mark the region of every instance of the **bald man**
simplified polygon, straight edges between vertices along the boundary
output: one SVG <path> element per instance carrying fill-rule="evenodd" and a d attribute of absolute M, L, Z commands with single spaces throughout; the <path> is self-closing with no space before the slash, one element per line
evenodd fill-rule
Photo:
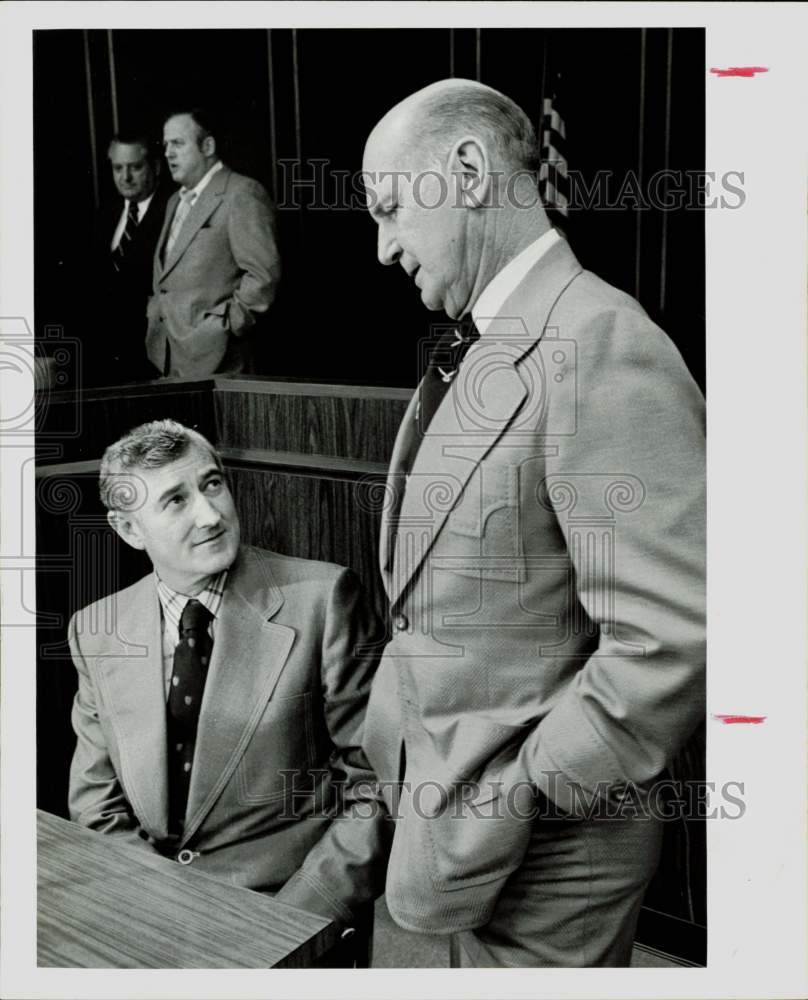
<path fill-rule="evenodd" d="M 382 524 L 381 563 L 394 631 L 373 684 L 363 744 L 398 819 L 385 888 L 390 912 L 402 927 L 429 933 L 453 933 L 452 964 L 476 966 L 628 966 L 642 896 L 658 865 L 661 831 L 653 783 L 704 713 L 704 452 L 702 396 L 673 344 L 632 298 L 582 269 L 565 240 L 551 227 L 537 192 L 537 138 L 525 113 L 503 94 L 471 81 L 437 82 L 398 104 L 375 127 L 364 149 L 368 207 L 378 227 L 378 260 L 403 267 L 428 309 L 439 313 L 423 379 L 402 422 L 392 456 Z"/>

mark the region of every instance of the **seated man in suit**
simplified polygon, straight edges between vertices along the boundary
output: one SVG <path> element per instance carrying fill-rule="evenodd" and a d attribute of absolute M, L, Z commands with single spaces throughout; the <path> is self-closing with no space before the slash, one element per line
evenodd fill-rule
<path fill-rule="evenodd" d="M 80 824 L 248 888 L 276 893 L 278 899 L 331 918 L 346 929 L 367 914 L 384 881 L 387 830 L 371 786 L 373 778 L 361 748 L 365 707 L 375 663 L 376 624 L 352 572 L 338 566 L 279 555 L 240 544 L 239 519 L 216 452 L 205 438 L 170 419 L 141 425 L 106 450 L 101 466 L 100 491 L 112 527 L 126 543 L 147 553 L 155 570 L 137 583 L 76 613 L 69 624 L 69 641 L 79 680 L 72 719 L 78 740 L 70 772 L 69 805 L 71 818 Z"/>
<path fill-rule="evenodd" d="M 171 114 L 164 123 L 164 148 L 171 176 L 182 187 L 170 199 L 154 259 L 153 292 L 148 311 L 147 353 L 153 364 L 166 376 L 194 376 L 240 372 L 251 369 L 251 337 L 259 319 L 273 303 L 280 277 L 280 257 L 277 245 L 275 209 L 265 189 L 256 181 L 230 170 L 220 159 L 220 133 L 206 112 L 194 109 Z"/>
<path fill-rule="evenodd" d="M 87 345 L 84 377 L 87 383 L 113 385 L 144 379 L 156 378 L 160 373 L 147 360 L 144 342 L 146 330 L 146 306 L 151 290 L 154 252 L 164 219 L 168 192 L 160 183 L 161 163 L 158 149 L 147 134 L 140 132 L 120 132 L 111 139 L 108 153 L 114 185 L 119 196 L 101 207 L 94 222 L 92 245 L 92 265 L 89 271 L 90 287 L 84 301 L 92 303 L 92 340 Z"/>

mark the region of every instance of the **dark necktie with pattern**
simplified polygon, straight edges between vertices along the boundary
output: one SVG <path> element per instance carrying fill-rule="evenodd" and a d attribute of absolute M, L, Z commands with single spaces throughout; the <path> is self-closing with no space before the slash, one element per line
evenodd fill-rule
<path fill-rule="evenodd" d="M 416 432 L 412 437 L 411 447 L 403 462 L 402 471 L 409 474 L 424 436 L 436 412 L 448 391 L 467 352 L 480 336 L 470 312 L 458 325 L 448 329 L 428 353 L 428 365 L 419 388 L 419 397 L 415 413 Z"/>
<path fill-rule="evenodd" d="M 118 244 L 112 254 L 112 259 L 113 265 L 116 271 L 120 271 L 125 256 L 139 223 L 138 203 L 130 199 L 125 227 Z"/>
<path fill-rule="evenodd" d="M 449 389 L 466 354 L 474 342 L 479 339 L 479 334 L 470 312 L 457 326 L 446 331 L 430 353 L 428 366 L 421 387 L 420 405 L 416 416 L 421 434 L 425 434 L 439 406 Z"/>
<path fill-rule="evenodd" d="M 208 626 L 212 616 L 209 610 L 197 600 L 189 599 L 183 611 L 179 631 L 180 639 L 175 649 L 172 675 L 167 706 L 168 766 L 169 792 L 169 831 L 175 834 L 181 834 L 185 814 L 190 783 L 199 714 L 213 642 L 208 633 Z"/>

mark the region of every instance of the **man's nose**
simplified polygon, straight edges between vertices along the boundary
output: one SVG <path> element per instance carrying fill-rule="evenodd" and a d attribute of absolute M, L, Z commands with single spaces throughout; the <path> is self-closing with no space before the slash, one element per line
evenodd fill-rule
<path fill-rule="evenodd" d="M 221 519 L 221 514 L 217 509 L 204 494 L 200 494 L 197 498 L 194 510 L 194 516 L 196 527 L 208 527 L 216 525 Z"/>
<path fill-rule="evenodd" d="M 385 265 L 389 265 L 397 262 L 401 255 L 401 249 L 394 235 L 388 233 L 380 226 L 378 232 L 377 256 L 381 264 Z"/>

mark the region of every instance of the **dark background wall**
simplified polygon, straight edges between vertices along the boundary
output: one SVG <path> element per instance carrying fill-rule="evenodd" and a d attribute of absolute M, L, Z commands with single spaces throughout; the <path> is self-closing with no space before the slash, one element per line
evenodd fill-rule
<path fill-rule="evenodd" d="M 231 166 L 260 179 L 279 202 L 285 278 L 261 349 L 262 373 L 383 385 L 415 385 L 417 378 L 417 343 L 434 321 L 399 268 L 382 268 L 375 259 L 375 227 L 362 207 L 338 207 L 337 171 L 349 176 L 360 170 L 365 139 L 372 126 L 394 102 L 427 83 L 452 75 L 478 79 L 514 97 L 538 126 L 542 95 L 554 85 L 566 124 L 568 164 L 590 188 L 599 172 L 608 171 L 608 207 L 572 210 L 568 228 L 570 242 L 584 265 L 635 296 L 674 339 L 698 381 L 704 382 L 704 264 L 703 213 L 690 206 L 667 211 L 641 204 L 659 170 L 696 171 L 704 168 L 704 32 L 700 29 L 327 29 L 245 30 L 42 31 L 35 33 L 35 205 L 36 329 L 41 336 L 47 325 L 58 325 L 81 340 L 92 290 L 84 249 L 95 207 L 114 193 L 105 153 L 114 128 L 144 123 L 160 137 L 162 114 L 184 101 L 215 107 L 228 124 Z M 640 188 L 624 188 L 634 176 Z"/>

